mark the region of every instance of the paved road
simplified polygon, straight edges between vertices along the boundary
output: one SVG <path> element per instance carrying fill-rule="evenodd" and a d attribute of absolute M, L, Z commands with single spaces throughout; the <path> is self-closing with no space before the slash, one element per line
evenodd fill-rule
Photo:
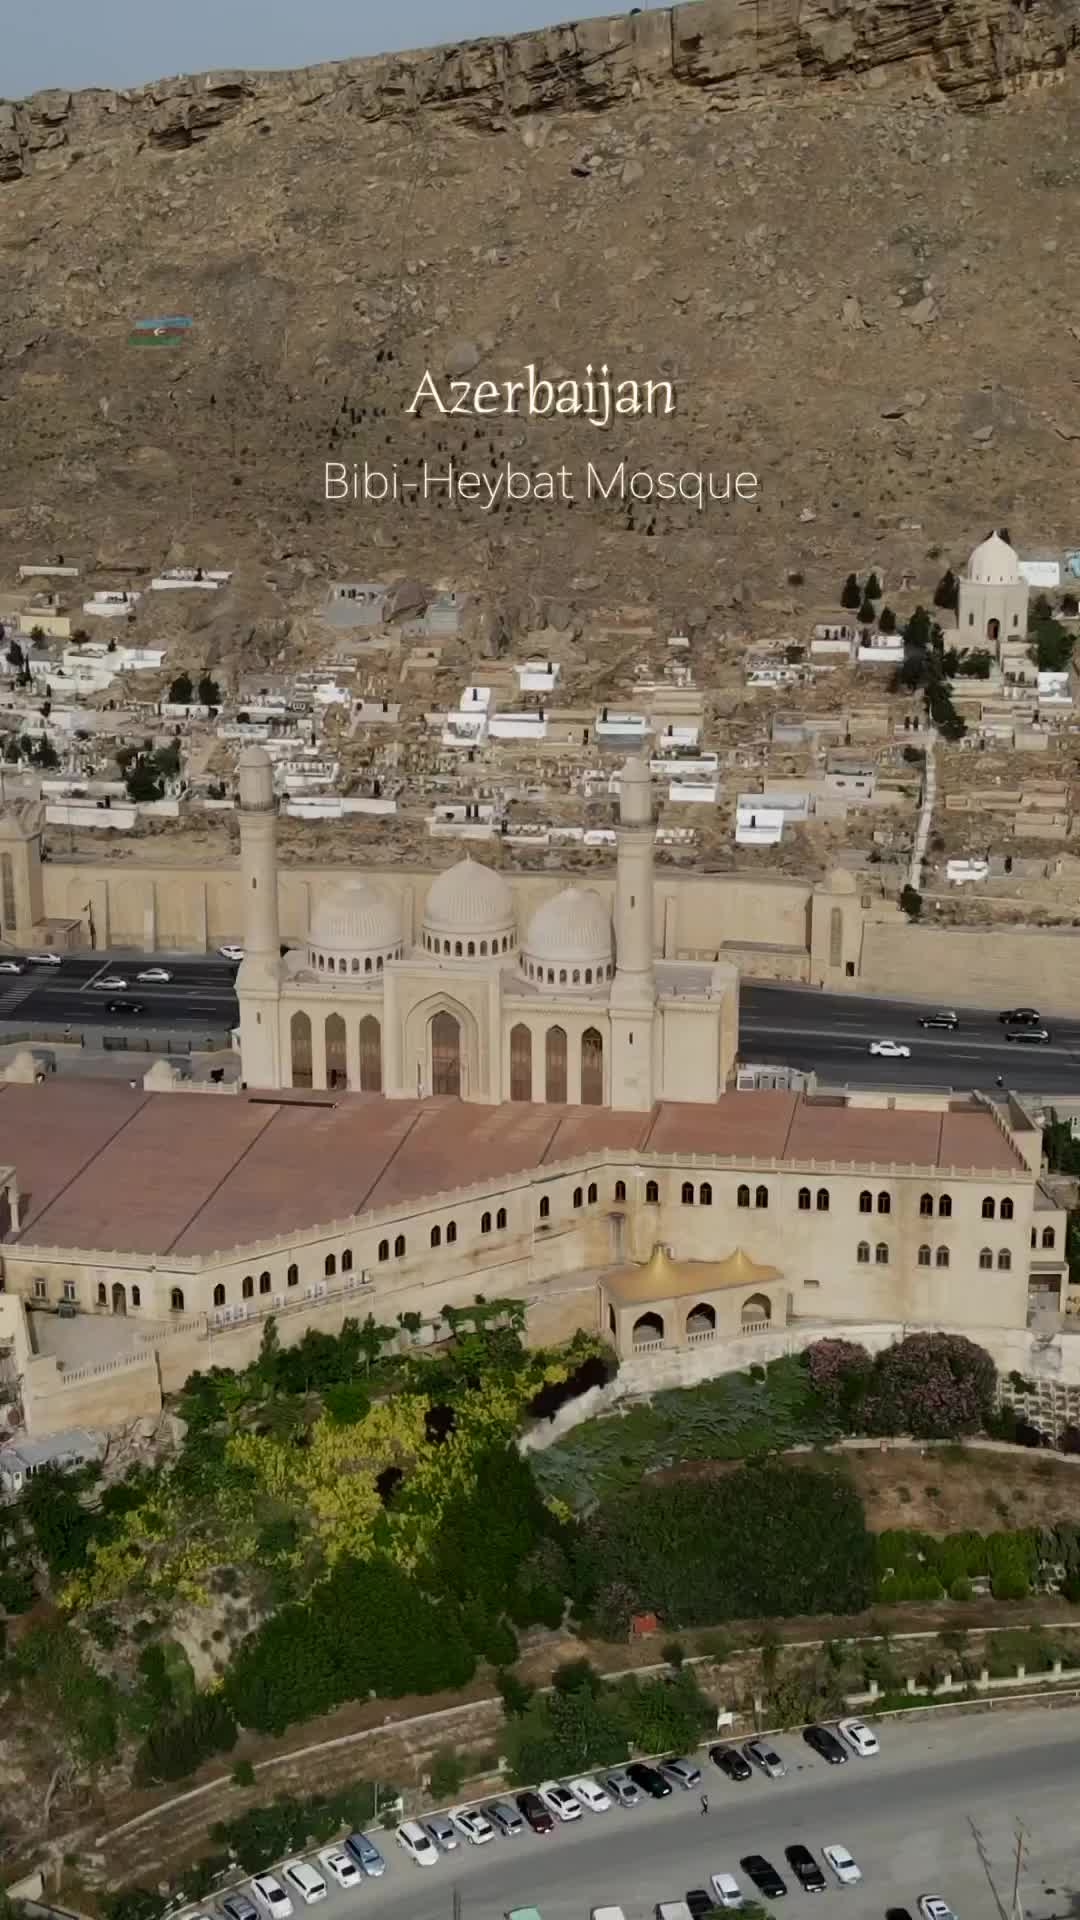
<path fill-rule="evenodd" d="M 907 1002 L 748 982 L 742 989 L 740 1047 L 743 1060 L 815 1070 L 826 1083 L 923 1089 L 994 1089 L 998 1075 L 1016 1091 L 1080 1096 L 1080 1020 L 1052 1020 L 1053 1044 L 1044 1048 L 1008 1044 L 995 1010 L 957 1008 L 962 1021 L 957 1033 L 924 1031 L 917 1022 L 927 1003 Z M 190 1034 L 223 1033 L 236 1024 L 235 966 L 216 955 L 115 953 L 74 954 L 56 968 L 32 968 L 22 976 L 0 976 L 0 1044 L 5 1026 Z M 112 971 L 127 979 L 126 996 L 143 1002 L 144 1012 L 137 1016 L 108 1013 L 110 993 L 95 984 Z M 871 1039 L 891 1037 L 912 1045 L 910 1060 L 888 1060 L 868 1054 Z M 136 984 L 136 971 L 157 963 L 173 974 L 168 984 Z"/>
<path fill-rule="evenodd" d="M 1024 1912 L 1037 1920 L 1073 1913 L 1068 1895 L 1080 1885 L 1080 1839 L 1076 1835 L 1074 1813 L 1080 1758 L 1080 1713 L 1074 1708 L 938 1720 L 883 1730 L 881 1756 L 831 1769 L 790 1735 L 776 1742 L 789 1767 L 787 1779 L 733 1785 L 709 1768 L 710 1812 L 702 1817 L 697 1794 L 677 1794 L 663 1803 L 588 1817 L 545 1838 L 529 1834 L 480 1849 L 461 1849 L 429 1870 L 415 1868 L 387 1835 L 388 1873 L 363 1889 L 358 1905 L 378 1908 L 379 1920 L 446 1920 L 455 1891 L 460 1897 L 462 1920 L 497 1920 L 512 1907 L 538 1905 L 544 1920 L 584 1920 L 594 1905 L 621 1904 L 629 1920 L 650 1920 L 656 1901 L 677 1899 L 721 1868 L 740 1874 L 739 1859 L 747 1851 L 762 1851 L 784 1874 L 783 1847 L 799 1839 L 815 1850 L 835 1840 L 848 1846 L 864 1871 L 860 1888 L 832 1889 L 816 1912 L 835 1913 L 841 1903 L 850 1920 L 878 1920 L 890 1903 L 912 1906 L 920 1892 L 939 1892 L 963 1920 L 999 1920 L 995 1888 L 1007 1915 L 1012 1883 L 1015 1820 L 1019 1818 L 1030 1836 L 1022 1887 Z M 358 1904 L 337 1894 L 329 1906 L 351 1912 Z M 807 1898 L 793 1884 L 790 1894 L 798 1909 Z"/>
<path fill-rule="evenodd" d="M 738 1859 L 749 1851 L 763 1852 L 787 1878 L 782 1850 L 791 1843 L 847 1845 L 864 1872 L 860 1887 L 831 1889 L 817 1905 L 791 1881 L 790 1908 L 826 1919 L 841 1912 L 850 1920 L 880 1920 L 891 1903 L 913 1907 L 920 1892 L 939 1893 L 963 1920 L 1009 1920 L 1017 1817 L 1030 1835 L 1022 1886 L 1024 1912 L 1032 1920 L 1054 1920 L 1076 1912 L 1068 1895 L 1080 1886 L 1080 1839 L 1074 1814 L 1080 1774 L 1080 1709 L 1070 1707 L 939 1719 L 903 1727 L 885 1723 L 880 1756 L 831 1769 L 792 1735 L 775 1742 L 790 1767 L 787 1779 L 734 1785 L 708 1766 L 709 1814 L 701 1816 L 698 1795 L 677 1793 L 665 1802 L 592 1816 L 543 1838 L 529 1834 L 476 1849 L 462 1847 L 429 1870 L 415 1867 L 386 1835 L 387 1873 L 351 1899 L 337 1892 L 323 1910 L 327 1920 L 350 1920 L 362 1910 L 381 1920 L 449 1920 L 455 1891 L 460 1897 L 460 1920 L 501 1920 L 509 1908 L 536 1905 L 545 1920 L 585 1920 L 597 1905 L 621 1904 L 628 1920 L 650 1920 L 657 1901 L 679 1899 L 718 1870 L 732 1870 L 749 1893 Z M 971 1826 L 975 1826 L 1004 1910 L 1000 1912 Z"/>

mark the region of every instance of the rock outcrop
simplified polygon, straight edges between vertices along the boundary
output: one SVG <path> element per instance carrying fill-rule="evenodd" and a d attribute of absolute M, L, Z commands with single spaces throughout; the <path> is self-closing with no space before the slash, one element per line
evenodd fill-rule
<path fill-rule="evenodd" d="M 188 149 L 237 122 L 252 129 L 281 114 L 358 114 L 370 120 L 425 111 L 452 115 L 468 125 L 496 131 L 519 117 L 573 109 L 600 110 L 665 89 L 699 89 L 717 106 L 735 108 L 817 86 L 879 87 L 895 75 L 929 87 L 965 110 L 977 109 L 1054 75 L 1080 46 L 1080 0 L 767 0 L 695 0 L 669 10 L 622 14 L 500 39 L 476 41 L 396 56 L 347 61 L 284 73 L 219 72 L 159 81 L 132 91 L 41 91 L 23 102 L 0 102 L 0 183 L 17 181 L 32 170 L 67 166 L 89 151 L 111 144 L 161 151 Z"/>

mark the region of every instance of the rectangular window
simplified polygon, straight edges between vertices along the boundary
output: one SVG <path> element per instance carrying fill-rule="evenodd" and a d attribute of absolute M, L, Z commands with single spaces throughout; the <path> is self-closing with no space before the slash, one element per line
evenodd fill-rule
<path fill-rule="evenodd" d="M 73 1302 L 77 1299 L 76 1283 L 72 1280 L 65 1280 L 63 1283 L 63 1299 L 69 1302 Z"/>
<path fill-rule="evenodd" d="M 33 1288 L 34 1298 L 43 1299 L 47 1297 L 47 1283 L 45 1279 L 40 1277 L 35 1277 L 33 1284 Z"/>

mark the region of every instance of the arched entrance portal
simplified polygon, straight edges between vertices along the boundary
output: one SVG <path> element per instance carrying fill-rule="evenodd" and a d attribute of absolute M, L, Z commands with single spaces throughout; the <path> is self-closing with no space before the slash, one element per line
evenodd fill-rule
<path fill-rule="evenodd" d="M 325 1020 L 325 1041 L 327 1086 L 330 1090 L 347 1086 L 346 1031 L 344 1018 L 338 1013 L 331 1013 Z"/>
<path fill-rule="evenodd" d="M 112 1293 L 112 1309 L 115 1314 L 126 1316 L 127 1310 L 126 1288 L 119 1282 L 113 1284 Z"/>
<path fill-rule="evenodd" d="M 431 1022 L 430 1034 L 433 1094 L 461 1098 L 461 1023 L 451 1014 L 444 1010 L 435 1014 Z"/>

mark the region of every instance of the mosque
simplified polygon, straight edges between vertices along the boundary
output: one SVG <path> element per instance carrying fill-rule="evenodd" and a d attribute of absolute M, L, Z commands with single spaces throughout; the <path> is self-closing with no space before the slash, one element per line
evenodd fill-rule
<path fill-rule="evenodd" d="M 244 1078 L 249 1088 L 354 1090 L 403 1100 L 442 1095 L 485 1104 L 513 1102 L 648 1112 L 657 1100 L 710 1102 L 723 1092 L 732 1071 L 738 1043 L 738 972 L 733 963 L 655 960 L 654 823 L 649 767 L 641 757 L 628 760 L 621 774 L 614 917 L 599 892 L 575 883 L 539 905 L 519 928 L 512 889 L 496 870 L 467 858 L 436 876 L 427 893 L 417 939 L 406 939 L 401 900 L 360 876 L 330 886 L 314 904 L 306 943 L 281 954 L 272 767 L 263 748 L 249 745 L 239 761 L 242 892 L 245 906 L 244 957 L 237 979 L 240 1051 Z"/>

